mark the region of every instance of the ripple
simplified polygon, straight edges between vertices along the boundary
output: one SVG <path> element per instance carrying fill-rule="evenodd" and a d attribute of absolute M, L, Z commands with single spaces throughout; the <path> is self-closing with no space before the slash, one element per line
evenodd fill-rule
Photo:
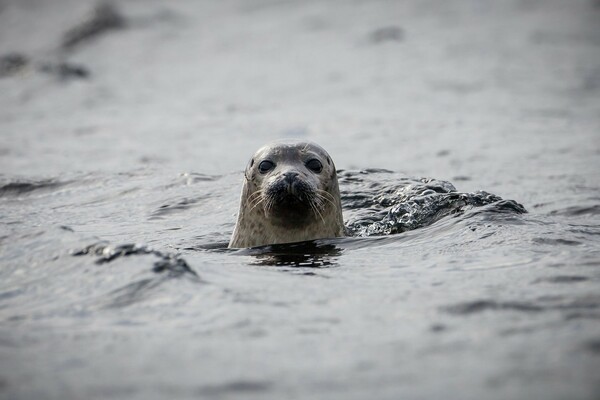
<path fill-rule="evenodd" d="M 559 238 L 549 238 L 540 237 L 532 239 L 534 240 L 532 241 L 537 244 L 541 244 L 554 246 L 559 245 L 574 246 L 578 246 L 583 244 L 582 242 L 578 241 L 571 240 Z"/>
<path fill-rule="evenodd" d="M 560 209 L 554 210 L 549 212 L 550 215 L 575 216 L 588 215 L 600 215 L 600 205 L 596 204 L 589 206 L 572 206 Z"/>
<path fill-rule="evenodd" d="M 580 282 L 587 281 L 590 279 L 584 276 L 578 276 L 572 275 L 574 276 L 566 275 L 557 275 L 559 276 L 555 276 L 537 279 L 533 283 L 547 282 L 548 283 L 575 283 Z"/>
<path fill-rule="evenodd" d="M 516 311 L 520 312 L 533 313 L 545 311 L 578 310 L 594 310 L 600 307 L 600 297 L 589 295 L 567 301 L 564 300 L 560 297 L 545 298 L 537 299 L 541 302 L 499 301 L 485 299 L 458 303 L 453 305 L 442 307 L 443 310 L 451 314 L 458 315 L 467 315 L 489 311 Z"/>
<path fill-rule="evenodd" d="M 270 389 L 271 383 L 263 381 L 257 381 L 242 380 L 238 381 L 234 381 L 218 385 L 209 385 L 201 387 L 198 391 L 200 395 L 207 396 L 220 396 L 228 394 L 257 393 L 264 392 Z"/>
<path fill-rule="evenodd" d="M 471 193 L 459 193 L 450 182 L 426 178 L 412 178 L 402 177 L 389 171 L 366 170 L 357 172 L 349 171 L 341 171 L 339 175 L 341 198 L 347 221 L 346 226 L 349 235 L 357 237 L 390 235 L 400 233 L 430 225 L 449 215 L 457 215 L 469 210 L 478 209 L 469 213 L 469 217 L 482 216 L 489 220 L 526 213 L 525 207 L 512 200 L 504 200 L 498 196 L 482 191 Z"/>
<path fill-rule="evenodd" d="M 593 353 L 596 354 L 600 355 L 600 338 L 596 339 L 594 339 L 589 341 L 584 344 L 584 348 Z"/>
<path fill-rule="evenodd" d="M 404 37 L 404 32 L 402 28 L 397 26 L 387 26 L 378 28 L 368 34 L 368 41 L 372 44 L 377 44 L 385 42 L 399 42 L 403 41 Z"/>
<path fill-rule="evenodd" d="M 110 30 L 123 28 L 126 24 L 125 19 L 114 5 L 107 3 L 100 3 L 95 8 L 89 17 L 67 31 L 64 35 L 62 42 L 62 48 L 71 48 L 98 36 Z"/>
<path fill-rule="evenodd" d="M 140 255 L 153 255 L 159 258 L 154 264 L 153 271 L 157 273 L 166 273 L 171 277 L 178 277 L 184 275 L 190 275 L 197 278 L 198 276 L 194 270 L 190 268 L 186 261 L 177 254 L 163 252 L 156 250 L 144 245 L 132 244 L 126 244 L 113 247 L 105 243 L 96 243 L 81 249 L 70 252 L 74 256 L 80 256 L 87 255 L 98 256 L 95 262 L 97 264 L 102 264 L 111 262 L 119 258 Z"/>
<path fill-rule="evenodd" d="M 149 297 L 153 293 L 155 289 L 163 283 L 165 279 L 153 279 L 149 278 L 130 283 L 121 288 L 114 290 L 108 294 L 106 299 L 100 302 L 102 308 L 122 308 L 131 305 Z"/>
<path fill-rule="evenodd" d="M 184 198 L 179 200 L 172 204 L 163 204 L 156 210 L 152 213 L 149 219 L 162 219 L 164 216 L 184 211 L 189 209 L 196 205 L 200 202 L 209 198 L 210 196 L 205 195 L 203 196 L 199 196 L 195 198 Z"/>
<path fill-rule="evenodd" d="M 504 310 L 526 312 L 539 312 L 544 310 L 544 308 L 533 304 L 521 302 L 500 302 L 492 300 L 477 300 L 475 301 L 471 301 L 444 307 L 445 311 L 451 314 L 460 315 L 468 315 L 490 310 Z"/>
<path fill-rule="evenodd" d="M 62 186 L 68 182 L 62 182 L 52 179 L 47 179 L 45 180 L 32 181 L 24 180 L 20 180 L 6 183 L 0 186 L 0 197 L 7 196 L 17 196 L 35 191 L 44 190 L 52 190 Z"/>

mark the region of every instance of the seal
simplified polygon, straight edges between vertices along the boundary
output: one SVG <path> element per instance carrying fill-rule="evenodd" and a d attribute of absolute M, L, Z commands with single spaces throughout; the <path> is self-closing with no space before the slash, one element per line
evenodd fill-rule
<path fill-rule="evenodd" d="M 246 167 L 237 222 L 228 248 L 245 248 L 273 244 L 298 242 L 322 238 L 343 237 L 345 231 L 336 168 L 329 154 L 317 144 L 303 141 L 281 141 L 265 145 L 256 152 Z"/>

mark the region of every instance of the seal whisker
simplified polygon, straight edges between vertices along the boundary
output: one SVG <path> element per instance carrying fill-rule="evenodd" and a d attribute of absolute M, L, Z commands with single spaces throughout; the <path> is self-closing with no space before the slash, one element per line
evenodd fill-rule
<path fill-rule="evenodd" d="M 335 209 L 336 205 L 331 199 L 323 195 L 325 194 L 333 198 L 328 192 L 318 189 L 317 190 L 317 194 L 318 198 L 327 202 L 333 206 Z"/>
<path fill-rule="evenodd" d="M 272 197 L 268 197 L 266 200 L 264 208 L 265 214 L 266 215 L 268 215 L 272 208 L 274 202 Z"/>
<path fill-rule="evenodd" d="M 246 203 L 247 207 L 250 207 L 249 211 L 250 211 L 256 207 L 263 199 L 262 193 L 258 191 L 257 191 L 249 195 L 247 201 L 246 199 Z"/>
<path fill-rule="evenodd" d="M 246 199 L 246 202 L 249 204 L 256 199 L 253 198 L 262 196 L 262 193 L 260 189 L 258 189 L 251 193 L 250 193 Z"/>
<path fill-rule="evenodd" d="M 258 190 L 254 192 L 250 194 L 249 194 L 246 200 L 247 204 L 251 204 L 253 201 L 262 196 L 262 192 L 259 190 Z"/>
<path fill-rule="evenodd" d="M 311 201 L 310 204 L 311 207 L 314 211 L 317 216 L 322 220 L 323 224 L 326 224 L 325 220 L 322 214 L 317 207 L 315 203 L 316 202 Z"/>
<path fill-rule="evenodd" d="M 316 189 L 317 192 L 328 197 L 329 199 L 333 201 L 335 200 L 335 196 L 332 195 L 332 194 L 325 190 L 320 189 Z"/>
<path fill-rule="evenodd" d="M 325 209 L 325 203 L 329 201 L 328 199 L 324 197 L 320 194 L 319 193 L 315 193 L 314 204 L 322 211 L 326 210 Z"/>
<path fill-rule="evenodd" d="M 262 192 L 259 190 L 256 191 L 250 194 L 246 200 L 249 203 L 256 199 L 257 198 L 262 196 Z"/>
<path fill-rule="evenodd" d="M 250 208 L 248 211 L 249 212 L 250 212 L 259 205 L 265 201 L 263 200 L 265 200 L 263 196 L 258 196 L 258 198 Z"/>

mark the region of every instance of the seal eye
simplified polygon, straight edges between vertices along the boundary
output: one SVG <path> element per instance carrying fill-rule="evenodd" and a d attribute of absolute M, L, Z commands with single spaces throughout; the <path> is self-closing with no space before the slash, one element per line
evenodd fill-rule
<path fill-rule="evenodd" d="M 306 163 L 306 167 L 312 171 L 316 173 L 320 173 L 321 172 L 323 167 L 321 162 L 319 160 L 315 159 L 312 159 L 307 162 Z"/>
<path fill-rule="evenodd" d="M 264 160 L 259 164 L 258 169 L 261 174 L 264 174 L 268 172 L 274 168 L 275 166 L 276 165 L 272 162 L 267 160 Z"/>

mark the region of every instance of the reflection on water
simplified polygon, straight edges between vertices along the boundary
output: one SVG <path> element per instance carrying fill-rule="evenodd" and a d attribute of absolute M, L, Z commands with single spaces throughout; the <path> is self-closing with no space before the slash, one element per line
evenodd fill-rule
<path fill-rule="evenodd" d="M 251 264 L 263 266 L 322 268 L 328 268 L 337 266 L 337 257 L 341 255 L 342 249 L 333 244 L 316 241 L 308 241 L 299 243 L 270 245 L 250 249 L 238 250 L 238 254 L 253 256 L 256 260 Z"/>

